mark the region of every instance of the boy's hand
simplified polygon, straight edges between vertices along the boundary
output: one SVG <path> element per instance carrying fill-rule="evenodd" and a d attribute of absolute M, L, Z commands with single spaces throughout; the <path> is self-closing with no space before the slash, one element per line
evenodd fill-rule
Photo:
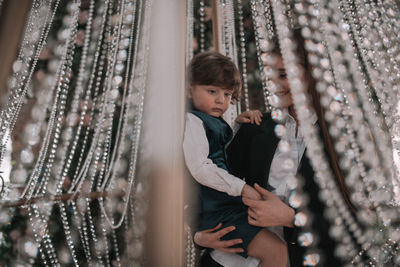
<path fill-rule="evenodd" d="M 254 124 L 255 123 L 259 126 L 262 120 L 262 115 L 260 111 L 258 110 L 249 110 L 251 111 L 246 111 L 242 113 L 236 118 L 236 122 L 241 123 L 250 123 Z"/>
<path fill-rule="evenodd" d="M 261 200 L 262 198 L 261 194 L 256 190 L 252 187 L 246 184 L 245 184 L 242 190 L 242 194 L 241 194 L 243 198 L 246 198 L 256 200 Z"/>

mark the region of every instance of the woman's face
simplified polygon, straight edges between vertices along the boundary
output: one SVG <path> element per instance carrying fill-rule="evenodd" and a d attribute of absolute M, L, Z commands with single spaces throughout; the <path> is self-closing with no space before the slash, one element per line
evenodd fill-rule
<path fill-rule="evenodd" d="M 273 90 L 271 90 L 274 94 L 272 97 L 271 101 L 274 106 L 278 108 L 286 108 L 292 105 L 293 105 L 293 101 L 292 96 L 290 91 L 290 87 L 282 57 L 281 56 L 277 56 L 274 68 L 277 73 L 272 80 L 277 86 L 275 86 Z"/>

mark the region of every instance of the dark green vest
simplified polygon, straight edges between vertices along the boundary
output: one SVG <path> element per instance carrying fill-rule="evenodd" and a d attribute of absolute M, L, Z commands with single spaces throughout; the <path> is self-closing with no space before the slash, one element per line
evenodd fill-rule
<path fill-rule="evenodd" d="M 236 213 L 234 210 L 245 208 L 240 196 L 234 197 L 227 194 L 202 185 L 196 182 L 198 186 L 199 205 L 197 211 L 199 218 L 199 230 L 209 229 L 216 226 L 219 222 L 223 222 L 233 217 Z M 230 173 L 230 169 L 228 165 L 225 147 L 233 135 L 232 130 L 228 124 L 221 118 L 211 116 L 196 110 L 189 111 L 202 120 L 209 144 L 209 153 L 208 158 L 219 167 L 226 170 Z"/>
<path fill-rule="evenodd" d="M 217 166 L 226 170 L 230 173 L 230 167 L 229 169 L 225 147 L 226 145 L 232 137 L 233 133 L 231 128 L 222 118 L 216 117 L 211 116 L 196 110 L 190 112 L 202 120 L 206 133 L 209 145 L 209 153 L 208 158 L 212 160 Z"/>

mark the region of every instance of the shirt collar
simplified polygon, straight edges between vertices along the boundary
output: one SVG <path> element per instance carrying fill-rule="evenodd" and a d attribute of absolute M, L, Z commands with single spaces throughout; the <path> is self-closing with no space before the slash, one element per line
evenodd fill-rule
<path fill-rule="evenodd" d="M 294 117 L 289 114 L 288 108 L 283 108 L 282 111 L 285 116 L 284 117 L 283 123 L 289 122 L 292 123 L 296 123 Z M 316 115 L 315 111 L 313 111 L 310 119 L 313 125 L 315 125 L 318 119 L 317 115 Z"/>

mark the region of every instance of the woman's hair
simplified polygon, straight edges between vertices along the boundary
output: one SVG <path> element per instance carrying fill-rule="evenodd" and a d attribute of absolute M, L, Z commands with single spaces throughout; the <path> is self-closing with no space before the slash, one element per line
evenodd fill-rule
<path fill-rule="evenodd" d="M 356 210 L 349 197 L 349 190 L 346 185 L 343 173 L 339 166 L 338 160 L 338 156 L 334 148 L 333 140 L 329 133 L 328 126 L 325 120 L 325 112 L 320 103 L 320 95 L 316 89 L 316 82 L 312 76 L 312 70 L 307 58 L 307 53 L 305 49 L 305 41 L 301 35 L 300 30 L 293 30 L 293 39 L 296 45 L 296 53 L 299 59 L 299 63 L 304 67 L 304 78 L 308 87 L 308 93 L 311 98 L 310 104 L 312 105 L 318 118 L 319 126 L 327 157 L 332 171 L 336 179 L 335 179 L 341 193 L 349 209 L 354 212 Z M 272 52 L 281 55 L 279 44 L 277 40 L 273 40 L 275 44 Z"/>
<path fill-rule="evenodd" d="M 232 90 L 232 100 L 239 100 L 242 84 L 240 73 L 238 69 L 229 57 L 223 56 L 222 54 L 215 52 L 203 52 L 194 56 L 189 65 L 187 73 L 187 77 L 188 85 L 214 85 L 228 90 Z"/>

